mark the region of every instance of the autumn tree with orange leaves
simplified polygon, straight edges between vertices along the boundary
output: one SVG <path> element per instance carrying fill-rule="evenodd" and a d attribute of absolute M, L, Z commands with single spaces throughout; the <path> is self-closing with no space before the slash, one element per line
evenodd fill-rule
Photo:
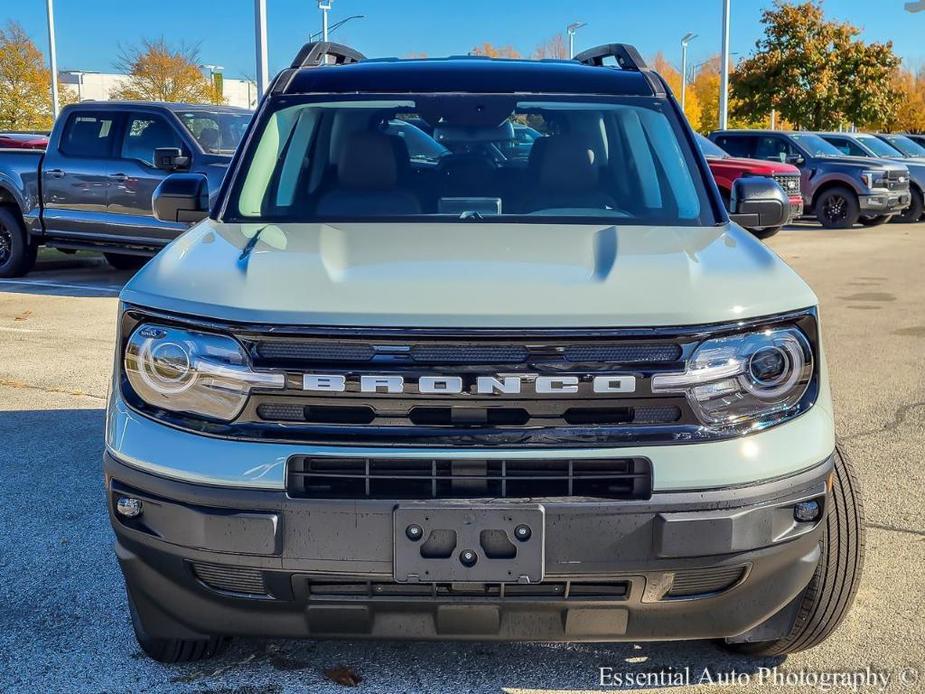
<path fill-rule="evenodd" d="M 130 47 L 123 52 L 116 66 L 128 75 L 128 80 L 110 93 L 112 99 L 196 103 L 223 103 L 223 99 L 217 88 L 201 71 L 198 51 L 196 47 L 181 46 L 173 50 L 163 38 L 155 40 L 145 39 L 139 47 Z"/>

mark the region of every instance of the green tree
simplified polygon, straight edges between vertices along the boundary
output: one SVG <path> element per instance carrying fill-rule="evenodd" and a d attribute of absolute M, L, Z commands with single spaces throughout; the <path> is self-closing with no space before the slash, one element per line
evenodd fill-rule
<path fill-rule="evenodd" d="M 827 20 L 820 2 L 810 0 L 798 3 L 775 0 L 773 7 L 763 12 L 764 37 L 758 41 L 752 55 L 738 64 L 731 78 L 734 116 L 747 120 L 765 117 L 774 108 L 786 120 L 805 128 L 817 130 L 832 129 L 844 124 L 854 123 L 859 125 L 887 120 L 897 107 L 898 96 L 892 77 L 901 60 L 893 53 L 892 42 L 867 44 L 859 39 L 860 30 L 851 23 Z"/>
<path fill-rule="evenodd" d="M 223 103 L 223 98 L 218 88 L 201 72 L 198 48 L 183 46 L 173 50 L 162 37 L 156 40 L 144 39 L 140 47 L 132 47 L 123 51 L 117 67 L 129 76 L 125 83 L 111 92 L 110 97 L 114 99 L 198 103 Z"/>
<path fill-rule="evenodd" d="M 0 31 L 0 130 L 47 130 L 52 126 L 51 91 L 50 71 L 45 65 L 44 56 L 19 23 L 10 20 Z M 59 106 L 75 101 L 75 94 L 68 88 L 59 84 Z"/>

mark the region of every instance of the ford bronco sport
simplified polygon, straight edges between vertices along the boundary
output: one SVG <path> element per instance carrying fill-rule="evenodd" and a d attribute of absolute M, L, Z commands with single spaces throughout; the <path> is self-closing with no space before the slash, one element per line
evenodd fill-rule
<path fill-rule="evenodd" d="M 782 654 L 814 646 L 831 634 L 852 604 L 862 561 L 862 512 L 852 467 L 837 445 L 815 295 L 793 271 L 736 222 L 771 228 L 787 220 L 791 206 L 780 186 L 765 177 L 736 180 L 728 213 L 672 92 L 629 45 L 594 48 L 569 62 L 478 59 L 367 60 L 346 46 L 311 44 L 272 82 L 210 210 L 203 176 L 181 172 L 165 179 L 153 199 L 157 216 L 203 218 L 142 269 L 123 290 L 104 462 L 110 513 L 134 631 L 144 652 L 162 662 L 190 661 L 215 655 L 235 636 L 584 641 L 715 639 L 742 653 Z M 527 157 L 501 157 L 493 143 L 507 140 L 516 122 L 540 133 Z M 437 147 L 408 147 L 397 121 L 430 123 Z"/>

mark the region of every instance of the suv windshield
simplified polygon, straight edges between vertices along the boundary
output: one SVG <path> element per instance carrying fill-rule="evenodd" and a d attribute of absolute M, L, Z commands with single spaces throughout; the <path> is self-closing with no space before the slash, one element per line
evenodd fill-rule
<path fill-rule="evenodd" d="M 845 155 L 833 145 L 817 135 L 808 133 L 793 133 L 791 136 L 796 143 L 814 157 L 842 157 Z"/>
<path fill-rule="evenodd" d="M 888 135 L 883 137 L 889 142 L 889 144 L 898 150 L 907 157 L 925 157 L 925 148 L 909 138 L 902 135 Z"/>
<path fill-rule="evenodd" d="M 240 113 L 202 110 L 175 113 L 184 126 L 197 141 L 206 153 L 232 155 L 242 139 L 251 118 L 251 113 Z"/>
<path fill-rule="evenodd" d="M 904 156 L 901 152 L 879 138 L 872 135 L 856 135 L 856 139 L 873 152 L 876 156 L 884 158 L 894 158 Z"/>
<path fill-rule="evenodd" d="M 703 179 L 679 120 L 661 99 L 637 97 L 628 98 L 454 94 L 424 94 L 404 96 L 281 98 L 278 110 L 264 116 L 253 146 L 249 147 L 225 207 L 225 220 L 290 222 L 376 220 L 507 221 L 562 221 L 694 226 L 716 224 Z M 517 137 L 529 128 L 538 134 L 534 137 Z"/>

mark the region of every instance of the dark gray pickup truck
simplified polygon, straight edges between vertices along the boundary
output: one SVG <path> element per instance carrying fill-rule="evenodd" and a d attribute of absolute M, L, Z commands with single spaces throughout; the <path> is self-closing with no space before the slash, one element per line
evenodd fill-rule
<path fill-rule="evenodd" d="M 56 122 L 46 151 L 0 149 L 0 277 L 20 276 L 31 271 L 40 244 L 67 250 L 88 249 L 101 251 L 115 268 L 138 266 L 188 227 L 183 221 L 163 222 L 152 217 L 151 197 L 159 182 L 174 170 L 205 174 L 211 195 L 216 193 L 252 115 L 248 110 L 225 106 L 138 102 L 85 102 L 65 108 Z"/>

